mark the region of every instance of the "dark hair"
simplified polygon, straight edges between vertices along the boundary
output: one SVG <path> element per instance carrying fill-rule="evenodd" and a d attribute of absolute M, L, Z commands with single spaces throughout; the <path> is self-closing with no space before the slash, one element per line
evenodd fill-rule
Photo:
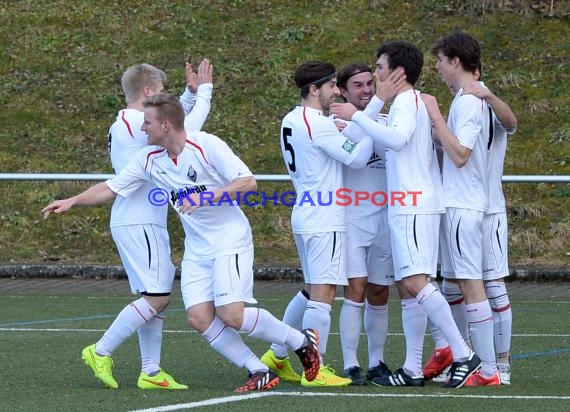
<path fill-rule="evenodd" d="M 294 80 L 297 86 L 300 90 L 301 97 L 304 98 L 308 95 L 309 89 L 312 84 L 319 88 L 324 84 L 330 81 L 336 74 L 335 66 L 330 63 L 321 61 L 310 61 L 303 64 L 297 68 L 294 74 Z"/>
<path fill-rule="evenodd" d="M 149 97 L 143 101 L 143 107 L 147 108 L 151 107 L 156 109 L 157 114 L 157 118 L 160 122 L 169 121 L 176 130 L 184 130 L 184 121 L 185 113 L 182 105 L 178 97 L 164 93 L 160 93 Z"/>
<path fill-rule="evenodd" d="M 471 35 L 461 31 L 457 30 L 450 33 L 436 41 L 432 48 L 432 53 L 437 56 L 439 52 L 451 59 L 457 57 L 459 60 L 464 70 L 473 73 L 477 70 L 480 64 L 481 56 L 481 48 L 479 42 Z"/>
<path fill-rule="evenodd" d="M 349 79 L 354 76 L 358 74 L 366 72 L 368 73 L 372 73 L 372 69 L 367 65 L 363 63 L 352 63 L 346 65 L 340 69 L 337 75 L 337 85 L 345 89 Z"/>
<path fill-rule="evenodd" d="M 381 44 L 377 50 L 377 56 L 386 55 L 388 61 L 389 69 L 393 70 L 400 66 L 404 69 L 406 77 L 406 81 L 413 85 L 416 83 L 420 75 L 423 65 L 423 53 L 415 46 L 410 43 L 403 41 L 395 41 Z"/>

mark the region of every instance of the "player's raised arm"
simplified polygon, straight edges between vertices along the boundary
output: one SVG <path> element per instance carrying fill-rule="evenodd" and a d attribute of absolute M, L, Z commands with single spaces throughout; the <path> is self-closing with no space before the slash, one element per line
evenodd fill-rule
<path fill-rule="evenodd" d="M 44 220 L 52 213 L 56 213 L 58 214 L 66 212 L 74 206 L 92 206 L 101 204 L 114 198 L 116 195 L 104 181 L 89 188 L 83 192 L 75 196 L 65 199 L 54 201 L 44 208 L 42 210 Z"/>
<path fill-rule="evenodd" d="M 484 100 L 489 104 L 503 126 L 508 132 L 513 133 L 516 131 L 517 125 L 517 119 L 511 108 L 502 100 L 494 94 L 491 90 L 483 86 L 479 81 L 475 81 L 463 87 L 462 94 L 472 94 Z"/>

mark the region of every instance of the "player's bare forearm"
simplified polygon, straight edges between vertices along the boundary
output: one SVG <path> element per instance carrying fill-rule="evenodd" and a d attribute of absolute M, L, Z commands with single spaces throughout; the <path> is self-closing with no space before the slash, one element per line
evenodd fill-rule
<path fill-rule="evenodd" d="M 511 130 L 515 130 L 517 127 L 517 119 L 514 113 L 508 105 L 494 94 L 490 92 L 490 96 L 486 99 L 485 99 L 492 109 L 505 129 Z"/>
<path fill-rule="evenodd" d="M 42 211 L 44 219 L 48 217 L 52 213 L 56 213 L 58 214 L 63 213 L 75 206 L 92 206 L 101 204 L 113 199 L 116 195 L 104 181 L 89 188 L 83 192 L 67 199 L 57 200 L 45 207 Z"/>
<path fill-rule="evenodd" d="M 471 150 L 462 145 L 454 134 L 449 129 L 442 117 L 440 120 L 433 122 L 433 132 L 443 149 L 454 163 L 456 167 L 461 168 L 466 164 L 471 154 Z"/>
<path fill-rule="evenodd" d="M 482 86 L 480 82 L 476 81 L 463 87 L 463 94 L 472 94 L 486 101 L 496 115 L 503 126 L 509 130 L 515 130 L 517 127 L 517 119 L 514 113 L 510 107 L 490 90 L 486 87 Z"/>

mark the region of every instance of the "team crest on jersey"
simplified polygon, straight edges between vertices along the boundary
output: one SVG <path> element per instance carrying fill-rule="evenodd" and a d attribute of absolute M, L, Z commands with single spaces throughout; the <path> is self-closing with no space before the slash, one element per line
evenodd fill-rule
<path fill-rule="evenodd" d="M 385 166 L 384 159 L 378 155 L 374 152 L 373 152 L 370 158 L 367 162 L 367 166 L 374 168 L 381 169 L 385 169 Z"/>
<path fill-rule="evenodd" d="M 354 149 L 356 145 L 357 144 L 353 142 L 348 139 L 347 139 L 342 146 L 343 150 L 348 151 L 346 152 L 351 153 Z"/>
<path fill-rule="evenodd" d="M 193 182 L 196 182 L 197 178 L 197 172 L 190 166 L 187 173 L 187 177 Z"/>

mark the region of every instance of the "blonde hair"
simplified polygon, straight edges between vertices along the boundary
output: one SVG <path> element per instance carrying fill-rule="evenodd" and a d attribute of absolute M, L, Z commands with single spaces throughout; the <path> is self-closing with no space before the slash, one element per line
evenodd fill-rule
<path fill-rule="evenodd" d="M 167 76 L 165 72 L 149 64 L 144 63 L 131 66 L 125 71 L 121 79 L 121 83 L 126 102 L 131 103 L 140 97 L 143 91 L 144 87 L 149 87 L 155 89 L 158 85 L 166 83 L 167 79 Z"/>

